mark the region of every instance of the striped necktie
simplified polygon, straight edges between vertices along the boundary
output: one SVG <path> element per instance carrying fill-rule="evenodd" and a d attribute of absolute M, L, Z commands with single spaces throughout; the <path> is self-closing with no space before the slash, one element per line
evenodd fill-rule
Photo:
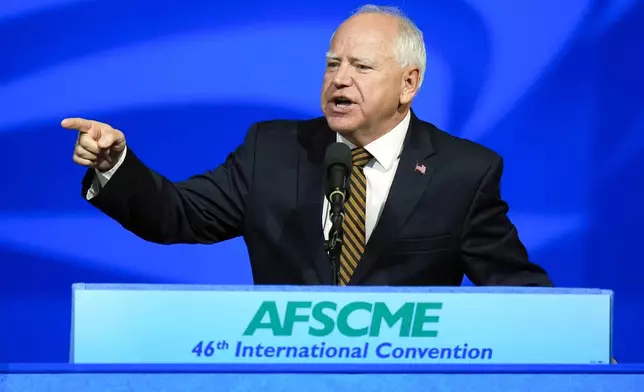
<path fill-rule="evenodd" d="M 366 240 L 365 220 L 366 214 L 366 195 L 367 191 L 366 180 L 363 170 L 364 166 L 374 157 L 363 148 L 356 148 L 352 150 L 352 170 L 349 181 L 349 197 L 345 205 L 345 214 L 343 224 L 343 238 L 342 249 L 340 259 L 340 269 L 339 284 L 343 286 L 347 285 L 364 251 Z"/>

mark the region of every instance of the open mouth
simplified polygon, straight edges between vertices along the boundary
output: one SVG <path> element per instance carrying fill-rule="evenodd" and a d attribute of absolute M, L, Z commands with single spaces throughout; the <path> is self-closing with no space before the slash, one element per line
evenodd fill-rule
<path fill-rule="evenodd" d="M 349 99 L 345 97 L 337 97 L 332 100 L 333 103 L 336 107 L 341 108 L 347 108 L 351 106 L 354 102 Z"/>

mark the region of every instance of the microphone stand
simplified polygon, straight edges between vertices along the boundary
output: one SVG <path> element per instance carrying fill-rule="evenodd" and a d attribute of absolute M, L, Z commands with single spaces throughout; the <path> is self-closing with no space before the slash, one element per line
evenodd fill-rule
<path fill-rule="evenodd" d="M 325 249 L 328 253 L 329 261 L 332 272 L 333 280 L 333 284 L 337 286 L 339 283 L 339 265 L 342 243 L 342 229 L 344 216 L 342 203 L 333 203 L 331 210 L 330 217 L 332 224 L 329 234 L 329 238 L 325 243 Z"/>

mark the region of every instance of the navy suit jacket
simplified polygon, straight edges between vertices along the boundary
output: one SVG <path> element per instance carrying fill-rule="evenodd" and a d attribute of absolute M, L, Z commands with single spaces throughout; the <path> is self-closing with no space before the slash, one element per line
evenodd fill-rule
<path fill-rule="evenodd" d="M 142 239 L 163 244 L 188 243 L 211 244 L 243 235 L 247 246 L 255 284 L 326 285 L 333 283 L 332 273 L 324 247 L 324 237 L 321 219 L 324 194 L 324 156 L 326 147 L 335 141 L 335 133 L 329 129 L 324 117 L 305 121 L 278 120 L 256 123 L 248 131 L 244 141 L 222 164 L 211 171 L 174 183 L 145 166 L 130 146 L 123 163 L 99 194 L 89 202 Z M 503 162 L 498 154 L 478 144 L 452 136 L 419 119 L 413 113 L 400 160 L 383 212 L 349 285 L 442 286 L 461 285 L 465 273 L 475 285 L 552 286 L 550 279 L 541 267 L 531 262 L 514 226 L 507 216 L 508 206 L 501 198 L 500 190 Z M 95 174 L 90 169 L 83 180 L 82 195 L 86 194 Z M 415 170 L 417 164 L 426 166 L 425 175 Z"/>

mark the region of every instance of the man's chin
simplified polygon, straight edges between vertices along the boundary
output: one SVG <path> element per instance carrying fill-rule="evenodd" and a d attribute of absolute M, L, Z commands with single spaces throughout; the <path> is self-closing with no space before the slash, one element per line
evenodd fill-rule
<path fill-rule="evenodd" d="M 359 127 L 355 120 L 351 121 L 350 119 L 333 117 L 326 117 L 329 128 L 335 132 L 342 133 L 352 133 Z"/>

